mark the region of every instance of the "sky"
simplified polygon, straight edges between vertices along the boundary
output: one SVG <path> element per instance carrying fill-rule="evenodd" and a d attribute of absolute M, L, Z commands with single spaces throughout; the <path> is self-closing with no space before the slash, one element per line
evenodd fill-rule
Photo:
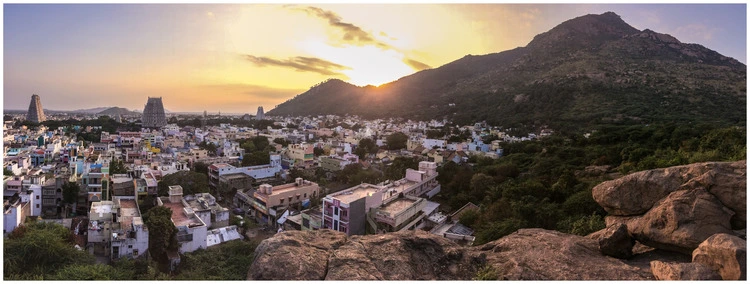
<path fill-rule="evenodd" d="M 669 34 L 686 43 L 697 43 L 745 63 L 747 58 L 746 4 L 740 4 L 422 4 L 302 4 L 296 5 L 237 4 L 3 4 L 3 109 L 28 109 L 31 94 L 39 94 L 44 109 L 67 110 L 114 106 L 142 111 L 149 97 L 162 97 L 165 108 L 173 112 L 194 112 L 255 113 L 259 105 L 267 111 L 328 78 L 338 78 L 356 85 L 380 85 L 428 68 L 435 68 L 470 54 L 477 55 L 499 52 L 527 45 L 536 35 L 574 17 L 613 11 L 633 27 Z"/>

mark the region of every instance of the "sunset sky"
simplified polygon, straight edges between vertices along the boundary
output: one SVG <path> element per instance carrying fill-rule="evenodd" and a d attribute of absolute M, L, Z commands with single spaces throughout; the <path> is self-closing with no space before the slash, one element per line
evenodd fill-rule
<path fill-rule="evenodd" d="M 367 4 L 281 5 L 243 4 L 214 5 L 210 4 L 121 4 L 117 5 L 69 4 L 3 4 L 3 109 L 27 109 L 32 94 L 40 95 L 44 109 L 67 110 L 111 106 L 142 110 L 149 96 L 161 96 L 166 109 L 176 112 L 193 112 L 254 113 L 259 105 L 267 110 L 328 78 L 338 78 L 357 85 L 379 85 L 426 68 L 438 67 L 469 54 L 477 55 L 498 52 L 526 45 L 538 34 L 546 31 L 566 20 L 587 14 L 616 13 L 637 29 L 648 29 L 673 35 L 682 42 L 697 43 L 746 63 L 746 4 L 704 5 L 699 4 L 633 5 L 560 4 L 550 5 L 472 4 Z"/>

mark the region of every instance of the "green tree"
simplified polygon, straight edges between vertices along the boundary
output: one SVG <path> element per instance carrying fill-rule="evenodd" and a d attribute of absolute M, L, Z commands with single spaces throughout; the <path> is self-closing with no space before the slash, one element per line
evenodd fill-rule
<path fill-rule="evenodd" d="M 63 184 L 62 188 L 63 192 L 63 202 L 66 204 L 73 204 L 77 202 L 79 193 L 80 191 L 80 187 L 77 183 L 73 182 L 69 182 L 64 184 Z"/>
<path fill-rule="evenodd" d="M 84 264 L 93 264 L 95 258 L 87 252 L 75 249 L 71 231 L 60 224 L 36 221 L 18 227 L 8 238 L 4 239 L 4 279 L 20 279 L 49 278 L 62 268 L 69 265 Z"/>
<path fill-rule="evenodd" d="M 203 174 L 191 171 L 179 171 L 165 176 L 157 183 L 158 195 L 163 196 L 168 195 L 168 186 L 180 185 L 183 189 L 183 194 L 188 195 L 198 193 L 206 193 L 209 191 L 208 180 L 208 176 Z"/>
<path fill-rule="evenodd" d="M 127 169 L 126 169 L 122 160 L 116 159 L 118 160 L 115 160 L 110 163 L 109 172 L 111 174 L 125 174 L 127 173 Z"/>
<path fill-rule="evenodd" d="M 209 165 L 203 162 L 195 162 L 193 165 L 193 170 L 198 173 L 202 173 L 203 174 L 208 175 L 208 169 Z"/>
<path fill-rule="evenodd" d="M 313 150 L 315 158 L 316 157 L 318 157 L 324 154 L 324 149 L 319 147 L 315 147 Z"/>
<path fill-rule="evenodd" d="M 3 168 L 3 175 L 6 176 L 12 176 L 14 175 L 12 171 L 6 168 Z"/>
<path fill-rule="evenodd" d="M 358 145 L 357 146 L 354 151 L 354 154 L 358 155 L 360 159 L 364 159 L 365 158 L 367 154 L 373 154 L 377 153 L 378 149 L 376 142 L 369 138 L 363 138 L 365 139 L 360 140 Z"/>
<path fill-rule="evenodd" d="M 152 257 L 162 266 L 162 271 L 168 264 L 168 259 L 167 252 L 178 248 L 178 243 L 176 237 L 177 230 L 171 220 L 172 213 L 172 209 L 162 206 L 158 206 L 149 210 L 144 216 L 144 222 L 148 228 L 149 234 L 149 251 Z"/>
<path fill-rule="evenodd" d="M 234 240 L 206 250 L 201 249 L 194 252 L 185 254 L 178 268 L 178 274 L 174 280 L 246 280 L 247 276 L 248 270 L 252 262 L 256 243 L 239 240 Z"/>
<path fill-rule="evenodd" d="M 405 134 L 401 132 L 396 132 L 386 137 L 386 141 L 387 147 L 389 150 L 393 150 L 404 149 L 407 147 L 408 136 Z"/>
<path fill-rule="evenodd" d="M 121 269 L 118 269 L 112 266 L 104 264 L 77 264 L 68 266 L 58 271 L 52 278 L 56 280 L 134 280 L 134 272 Z"/>
<path fill-rule="evenodd" d="M 275 138 L 273 141 L 274 143 L 282 145 L 282 147 L 287 147 L 290 143 L 289 141 L 283 138 Z"/>
<path fill-rule="evenodd" d="M 418 169 L 418 161 L 413 158 L 402 157 L 398 157 L 385 169 L 384 173 L 386 178 L 392 180 L 398 180 L 404 177 L 407 169 L 411 168 L 412 169 Z"/>
<path fill-rule="evenodd" d="M 243 157 L 241 165 L 244 166 L 251 166 L 268 164 L 270 160 L 270 153 L 265 151 L 257 151 L 249 154 L 245 154 Z"/>

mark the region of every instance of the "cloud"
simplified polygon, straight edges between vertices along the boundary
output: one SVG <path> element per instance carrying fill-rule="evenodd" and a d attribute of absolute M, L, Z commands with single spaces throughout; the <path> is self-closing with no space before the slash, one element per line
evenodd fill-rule
<path fill-rule="evenodd" d="M 260 99 L 274 101 L 282 101 L 304 92 L 304 89 L 283 89 L 260 85 L 244 84 L 221 84 L 217 85 L 205 85 L 199 86 L 203 89 L 211 90 L 211 92 L 228 94 L 231 97 L 241 101 L 245 101 L 249 98 L 256 99 Z"/>
<path fill-rule="evenodd" d="M 419 71 L 432 68 L 430 66 L 426 64 L 416 60 L 408 58 L 404 58 L 403 61 L 404 63 L 408 65 L 412 68 Z"/>
<path fill-rule="evenodd" d="M 309 6 L 303 8 L 291 7 L 295 10 L 303 11 L 309 14 L 326 20 L 330 26 L 344 32 L 341 40 L 345 43 L 353 44 L 359 46 L 370 45 L 374 45 L 382 49 L 393 49 L 390 45 L 374 38 L 372 34 L 363 30 L 363 29 L 351 23 L 342 22 L 342 18 L 337 14 L 331 11 L 324 10 L 316 7 Z M 381 34 L 385 34 L 382 31 Z"/>
<path fill-rule="evenodd" d="M 347 77 L 339 71 L 351 69 L 352 68 L 319 58 L 298 56 L 283 60 L 275 59 L 267 57 L 262 57 L 250 55 L 244 55 L 244 58 L 259 67 L 273 66 L 291 68 L 301 72 L 314 72 L 322 75 L 335 76 L 340 76 Z"/>

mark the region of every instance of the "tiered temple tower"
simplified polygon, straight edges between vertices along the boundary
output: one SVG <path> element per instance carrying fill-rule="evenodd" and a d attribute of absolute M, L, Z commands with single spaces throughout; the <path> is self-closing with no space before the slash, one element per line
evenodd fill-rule
<path fill-rule="evenodd" d="M 159 128 L 165 126 L 167 123 L 166 117 L 161 97 L 155 98 L 149 97 L 146 105 L 143 112 L 142 123 L 142 127 L 147 128 Z"/>
<path fill-rule="evenodd" d="M 257 112 L 255 119 L 258 120 L 263 120 L 265 118 L 264 115 L 264 111 L 262 106 L 259 106 Z"/>
<path fill-rule="evenodd" d="M 39 95 L 33 94 L 31 100 L 29 108 L 27 113 L 26 120 L 38 123 L 45 121 L 46 117 L 43 111 Z"/>

